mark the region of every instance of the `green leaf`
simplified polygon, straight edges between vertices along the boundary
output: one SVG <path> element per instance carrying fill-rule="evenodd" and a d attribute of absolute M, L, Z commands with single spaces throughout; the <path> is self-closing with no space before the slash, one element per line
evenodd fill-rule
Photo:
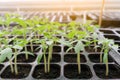
<path fill-rule="evenodd" d="M 68 33 L 67 36 L 67 37 L 71 39 L 72 37 L 73 39 L 76 33 L 76 31 L 72 31 Z"/>
<path fill-rule="evenodd" d="M 1 64 L 4 60 L 5 62 L 6 56 L 6 55 L 0 55 L 0 62 Z"/>
<path fill-rule="evenodd" d="M 16 22 L 23 27 L 27 27 L 27 25 L 25 21 L 25 20 L 18 18 L 14 18 L 13 21 Z"/>
<path fill-rule="evenodd" d="M 69 41 L 67 41 L 60 39 L 58 42 L 66 46 L 71 47 L 72 46 Z"/>
<path fill-rule="evenodd" d="M 75 27 L 76 23 L 75 21 L 72 21 L 68 24 L 72 27 Z"/>
<path fill-rule="evenodd" d="M 75 46 L 74 48 L 76 53 L 81 53 L 79 52 L 84 50 L 84 44 L 80 41 L 78 41 L 78 42 Z"/>
<path fill-rule="evenodd" d="M 43 54 L 39 54 L 37 60 L 38 65 L 39 64 L 42 58 Z"/>
<path fill-rule="evenodd" d="M 11 59 L 12 57 L 12 55 L 13 53 L 11 48 L 6 48 L 0 52 L 1 56 L 0 54 L 0 62 L 3 62 L 6 58 Z"/>
<path fill-rule="evenodd" d="M 23 50 L 22 49 L 24 48 L 18 45 L 16 45 L 12 47 L 15 49 Z"/>
<path fill-rule="evenodd" d="M 98 34 L 94 32 L 92 35 L 93 39 L 97 39 L 98 38 Z"/>

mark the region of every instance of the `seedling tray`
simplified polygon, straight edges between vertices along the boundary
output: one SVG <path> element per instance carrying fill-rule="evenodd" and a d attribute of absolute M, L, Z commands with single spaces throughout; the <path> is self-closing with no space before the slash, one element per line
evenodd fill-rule
<path fill-rule="evenodd" d="M 44 66 L 43 59 L 42 59 L 40 64 L 37 64 L 37 55 L 40 54 L 41 50 L 40 49 L 36 51 L 35 51 L 37 44 L 35 44 L 33 48 L 34 48 L 34 52 L 35 56 L 33 56 L 29 55 L 29 59 L 27 60 L 25 60 L 25 54 L 18 54 L 18 58 L 17 62 L 18 66 L 18 70 L 20 73 L 19 75 L 15 76 L 15 74 L 11 74 L 9 63 L 9 62 L 6 61 L 6 62 L 0 64 L 0 80 L 4 79 L 5 80 L 9 79 L 10 80 L 39 80 L 37 79 L 42 80 L 104 80 L 102 79 L 106 80 L 110 79 L 111 80 L 119 80 L 120 78 L 119 73 L 120 75 L 120 57 L 119 53 L 112 50 L 109 53 L 109 66 L 110 72 L 109 76 L 106 77 L 105 74 L 105 65 L 104 63 L 100 63 L 99 58 L 100 55 L 99 48 L 97 52 L 94 51 L 94 50 L 87 48 L 86 47 L 86 51 L 81 53 L 81 74 L 78 74 L 77 67 L 76 55 L 77 56 L 73 51 L 69 51 L 67 54 L 66 51 L 67 47 L 61 44 L 58 44 L 53 47 L 53 58 L 50 65 L 51 69 L 50 73 L 44 73 Z M 103 36 L 103 38 L 106 33 L 112 34 L 116 36 L 119 37 L 118 29 L 107 29 L 101 28 L 100 31 L 105 33 L 101 33 L 101 36 Z M 30 46 L 28 43 L 27 47 L 30 52 Z M 14 57 L 13 56 L 12 61 L 14 61 Z M 114 41 L 117 42 L 117 40 Z M 112 38 L 114 38 L 113 36 Z M 93 47 L 92 45 L 91 47 Z"/>
<path fill-rule="evenodd" d="M 119 20 L 120 22 L 119 13 L 120 12 L 105 12 L 103 13 L 102 22 L 102 27 L 106 28 L 107 27 L 119 27 L 120 25 Z M 99 20 L 99 14 L 101 13 L 97 12 L 90 12 L 89 14 L 88 12 L 87 18 L 90 20 L 96 20 L 97 22 L 96 21 L 97 25 Z"/>
<path fill-rule="evenodd" d="M 53 57 L 51 61 L 50 67 L 51 71 L 49 73 L 45 73 L 44 70 L 44 63 L 42 58 L 40 64 L 37 63 L 37 60 L 38 54 L 41 54 L 41 49 L 36 50 L 39 44 L 35 44 L 33 45 L 34 51 L 33 49 L 35 55 L 34 56 L 30 55 L 28 60 L 25 59 L 25 54 L 19 53 L 18 54 L 17 60 L 18 70 L 19 74 L 17 75 L 11 73 L 10 68 L 10 64 L 7 59 L 5 62 L 4 62 L 0 64 L 0 80 L 38 80 L 76 80 L 109 80 L 107 79 L 114 80 L 116 79 L 120 80 L 120 75 L 119 77 L 120 71 L 120 58 L 119 49 L 117 53 L 113 50 L 112 49 L 109 53 L 109 58 L 108 62 L 110 71 L 109 73 L 110 73 L 106 78 L 105 73 L 105 65 L 104 63 L 100 63 L 99 59 L 100 53 L 100 49 L 102 48 L 98 48 L 96 52 L 95 51 L 93 48 L 95 46 L 91 45 L 90 48 L 86 47 L 84 52 L 81 52 L 81 74 L 78 74 L 77 64 L 76 57 L 77 56 L 74 51 L 68 51 L 70 52 L 66 53 L 67 48 L 69 48 L 62 44 L 58 44 L 54 45 L 52 55 Z M 102 28 L 98 31 L 100 31 L 104 33 L 100 33 L 100 37 L 103 38 L 105 37 L 110 39 L 114 39 L 116 43 L 120 44 L 119 43 L 120 35 L 120 29 L 106 29 Z M 31 52 L 30 46 L 29 42 L 26 46 L 27 46 L 27 50 Z M 12 59 L 13 65 L 14 63 L 14 56 Z M 13 44 L 13 42 L 11 40 L 9 44 Z M 53 21 L 56 19 L 54 18 L 52 18 L 52 22 Z M 63 37 L 59 36 L 58 37 L 63 39 Z M 9 36 L 9 38 L 13 37 L 15 36 Z M 22 38 L 24 37 L 20 36 L 18 37 Z M 24 47 L 22 51 L 24 51 L 25 48 Z M 46 57 L 48 54 L 49 53 L 46 53 Z M 32 12 L 30 16 L 33 15 Z M 46 15 L 42 14 L 40 14 L 44 16 Z M 49 14 L 51 15 L 53 16 L 53 14 Z M 65 14 L 61 14 L 59 15 L 63 15 Z M 41 36 L 39 37 L 43 37 L 45 36 Z M 28 18 L 30 18 L 29 16 Z"/>

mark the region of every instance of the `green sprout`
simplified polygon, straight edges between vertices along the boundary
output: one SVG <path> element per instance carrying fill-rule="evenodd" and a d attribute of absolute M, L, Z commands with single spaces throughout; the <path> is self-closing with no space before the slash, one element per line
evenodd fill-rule
<path fill-rule="evenodd" d="M 103 40 L 99 40 L 99 44 L 102 44 L 102 51 L 104 52 L 103 57 L 103 61 L 106 65 L 106 76 L 108 76 L 109 72 L 108 59 L 108 54 L 112 47 L 114 50 L 118 50 L 118 45 L 115 45 L 113 40 L 105 39 L 101 39 Z M 99 61 L 102 61 L 102 53 L 100 57 L 101 60 Z"/>

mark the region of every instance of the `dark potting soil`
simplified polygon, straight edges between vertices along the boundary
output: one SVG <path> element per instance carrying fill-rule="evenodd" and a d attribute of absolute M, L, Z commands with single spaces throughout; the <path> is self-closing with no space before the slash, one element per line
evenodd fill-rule
<path fill-rule="evenodd" d="M 118 65 L 113 64 L 109 64 L 109 72 L 108 76 L 105 75 L 106 71 L 106 69 L 105 64 L 97 64 L 93 66 L 96 74 L 99 78 L 106 79 L 120 79 L 120 67 L 118 67 Z"/>
<path fill-rule="evenodd" d="M 119 47 L 120 45 L 120 41 L 115 41 L 115 45 L 116 43 Z"/>
<path fill-rule="evenodd" d="M 45 73 L 44 70 L 44 64 L 39 64 L 41 65 L 37 65 L 34 70 L 32 76 L 36 79 L 55 79 L 59 77 L 60 75 L 60 66 L 56 64 L 51 64 L 50 67 L 50 72 L 49 73 Z"/>
<path fill-rule="evenodd" d="M 100 54 L 89 54 L 88 56 L 91 62 L 98 63 L 100 63 Z M 109 55 L 108 56 L 108 62 L 113 62 L 114 61 L 112 57 Z M 103 59 L 103 54 L 102 56 L 102 61 Z"/>
<path fill-rule="evenodd" d="M 98 30 L 106 34 L 116 34 L 111 30 Z"/>
<path fill-rule="evenodd" d="M 120 31 L 116 31 L 116 32 L 120 34 Z"/>
<path fill-rule="evenodd" d="M 67 51 L 69 47 L 68 46 L 64 46 L 64 52 L 66 52 Z M 76 52 L 72 49 L 67 52 L 74 52 L 72 53 Z"/>
<path fill-rule="evenodd" d="M 120 50 L 118 50 L 118 51 L 120 55 Z"/>
<path fill-rule="evenodd" d="M 116 27 L 119 27 L 120 25 L 120 21 L 118 20 L 103 20 L 102 23 L 101 27 L 102 26 L 103 28 L 110 27 L 114 27 L 112 28 Z M 99 22 L 100 21 L 97 21 L 97 25 Z"/>
<path fill-rule="evenodd" d="M 1 69 L 5 66 L 1 64 L 0 64 L 0 70 L 3 70 Z"/>
<path fill-rule="evenodd" d="M 70 53 L 72 54 L 65 54 L 64 57 L 64 61 L 70 63 L 77 63 L 77 54 L 76 54 Z M 83 63 L 87 62 L 86 61 L 86 59 L 84 55 L 82 54 L 80 54 L 80 61 Z"/>
<path fill-rule="evenodd" d="M 52 58 L 50 62 L 60 62 L 61 58 L 62 57 L 58 54 L 52 54 Z M 46 59 L 48 62 L 48 54 L 46 54 Z M 41 62 L 44 62 L 44 57 L 42 57 Z"/>
<path fill-rule="evenodd" d="M 87 52 L 95 52 L 95 50 L 94 46 L 86 46 L 85 49 Z M 101 50 L 102 49 L 98 47 L 96 52 L 100 52 Z"/>
<path fill-rule="evenodd" d="M 87 65 L 83 64 L 81 64 L 81 73 L 79 75 L 78 71 L 78 67 L 77 64 L 67 64 L 69 65 L 65 65 L 64 68 L 64 74 L 66 78 L 73 79 L 90 79 L 92 76 L 92 74 L 89 67 Z"/>
<path fill-rule="evenodd" d="M 36 48 L 40 47 L 36 45 L 37 46 L 33 46 L 33 53 L 39 52 L 41 50 Z M 27 50 L 28 52 L 32 52 L 31 47 L 30 45 L 27 45 Z M 25 51 L 25 47 L 21 50 L 24 51 Z"/>
<path fill-rule="evenodd" d="M 115 35 L 104 34 L 104 37 L 109 39 L 120 40 L 120 37 L 119 37 Z"/>
<path fill-rule="evenodd" d="M 28 59 L 26 59 L 26 55 L 24 54 L 20 54 L 18 55 L 17 56 L 17 62 L 20 63 L 18 62 L 22 63 L 20 62 L 24 63 L 28 63 L 33 62 L 36 60 L 37 55 L 33 54 L 35 55 L 28 55 Z M 14 63 L 14 58 L 13 61 Z"/>
<path fill-rule="evenodd" d="M 18 75 L 16 75 L 16 74 L 11 72 L 11 69 L 9 65 L 3 72 L 2 71 L 1 77 L 5 79 L 20 79 L 24 78 L 28 76 L 31 69 L 31 65 L 27 65 L 23 64 L 25 65 L 21 64 L 19 64 L 17 65 L 18 69 Z"/>
<path fill-rule="evenodd" d="M 53 46 L 53 52 L 61 52 L 61 47 L 59 46 Z M 49 52 L 48 48 L 47 51 L 48 52 Z"/>

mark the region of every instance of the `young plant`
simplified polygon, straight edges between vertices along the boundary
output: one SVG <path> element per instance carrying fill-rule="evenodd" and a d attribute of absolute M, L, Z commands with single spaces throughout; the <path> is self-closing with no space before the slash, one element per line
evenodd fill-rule
<path fill-rule="evenodd" d="M 10 63 L 11 72 L 13 73 L 14 71 L 12 63 L 12 57 L 13 53 L 12 48 L 10 48 L 9 46 L 5 48 L 0 51 L 0 63 L 4 62 L 7 58 L 8 59 Z"/>
<path fill-rule="evenodd" d="M 18 30 L 16 26 L 15 29 L 14 27 L 12 33 L 15 37 L 15 35 L 20 36 L 24 35 L 23 36 L 23 40 L 22 41 L 24 45 L 25 49 L 25 52 L 27 52 L 27 48 L 26 44 L 28 43 L 26 33 L 26 31 L 28 31 L 26 28 L 24 29 L 25 28 L 19 29 Z M 28 59 L 28 54 L 26 54 L 26 59 Z M 16 38 L 17 39 L 18 41 L 18 38 Z M 20 40 L 21 39 L 19 39 L 19 40 Z"/>
<path fill-rule="evenodd" d="M 99 44 L 103 45 L 102 46 L 102 51 L 104 52 L 103 57 L 103 61 L 106 65 L 106 73 L 105 73 L 107 77 L 109 73 L 108 59 L 108 54 L 112 47 L 114 50 L 118 50 L 118 45 L 115 45 L 113 40 L 105 39 L 101 39 L 103 40 L 99 40 Z M 100 57 L 101 60 L 102 56 L 102 54 Z"/>
<path fill-rule="evenodd" d="M 84 52 L 85 43 L 84 45 L 83 41 L 87 41 L 85 39 L 87 35 L 86 32 L 82 31 L 78 31 L 80 30 L 77 31 L 68 33 L 68 34 L 67 38 L 71 39 L 68 41 L 62 40 L 58 41 L 64 45 L 69 47 L 66 52 L 67 52 L 72 49 L 73 50 L 74 50 L 77 55 L 78 71 L 79 75 L 81 72 L 81 70 L 80 61 L 81 63 L 80 58 L 80 54 L 83 50 Z M 77 39 L 74 38 L 75 36 L 76 38 Z"/>
<path fill-rule="evenodd" d="M 12 49 L 15 49 L 14 55 L 15 59 L 14 62 L 14 66 L 15 74 L 18 75 L 17 62 L 17 58 L 18 50 L 21 50 L 23 48 L 21 46 L 17 45 L 16 45 L 12 47 L 14 48 Z"/>
<path fill-rule="evenodd" d="M 46 74 L 48 72 L 47 67 L 47 61 L 46 56 L 46 52 L 48 48 L 48 45 L 46 44 L 46 40 L 44 39 L 37 41 L 37 43 L 40 42 L 41 43 L 40 47 L 37 47 L 42 49 L 42 53 L 40 53 L 38 57 L 37 61 L 39 64 L 43 55 L 44 61 L 44 70 Z"/>
<path fill-rule="evenodd" d="M 48 72 L 50 72 L 50 61 L 52 58 L 53 48 L 54 44 L 54 42 L 55 44 L 58 39 L 56 36 L 57 32 L 56 31 L 58 30 L 59 26 L 57 26 L 52 23 L 48 24 L 45 26 L 44 34 L 43 32 L 43 34 L 46 40 L 46 44 L 48 45 L 48 52 L 49 50 L 48 55 L 48 65 L 47 69 L 48 67 Z"/>
<path fill-rule="evenodd" d="M 83 24 L 84 28 L 84 31 L 87 32 L 88 36 L 88 38 L 87 38 L 90 43 L 89 46 L 89 48 L 92 43 L 94 44 L 95 52 L 97 51 L 98 43 L 97 45 L 98 39 L 98 35 L 97 30 L 98 32 L 99 26 L 97 25 L 92 25 L 92 22 L 94 21 L 88 21 L 87 23 Z"/>

